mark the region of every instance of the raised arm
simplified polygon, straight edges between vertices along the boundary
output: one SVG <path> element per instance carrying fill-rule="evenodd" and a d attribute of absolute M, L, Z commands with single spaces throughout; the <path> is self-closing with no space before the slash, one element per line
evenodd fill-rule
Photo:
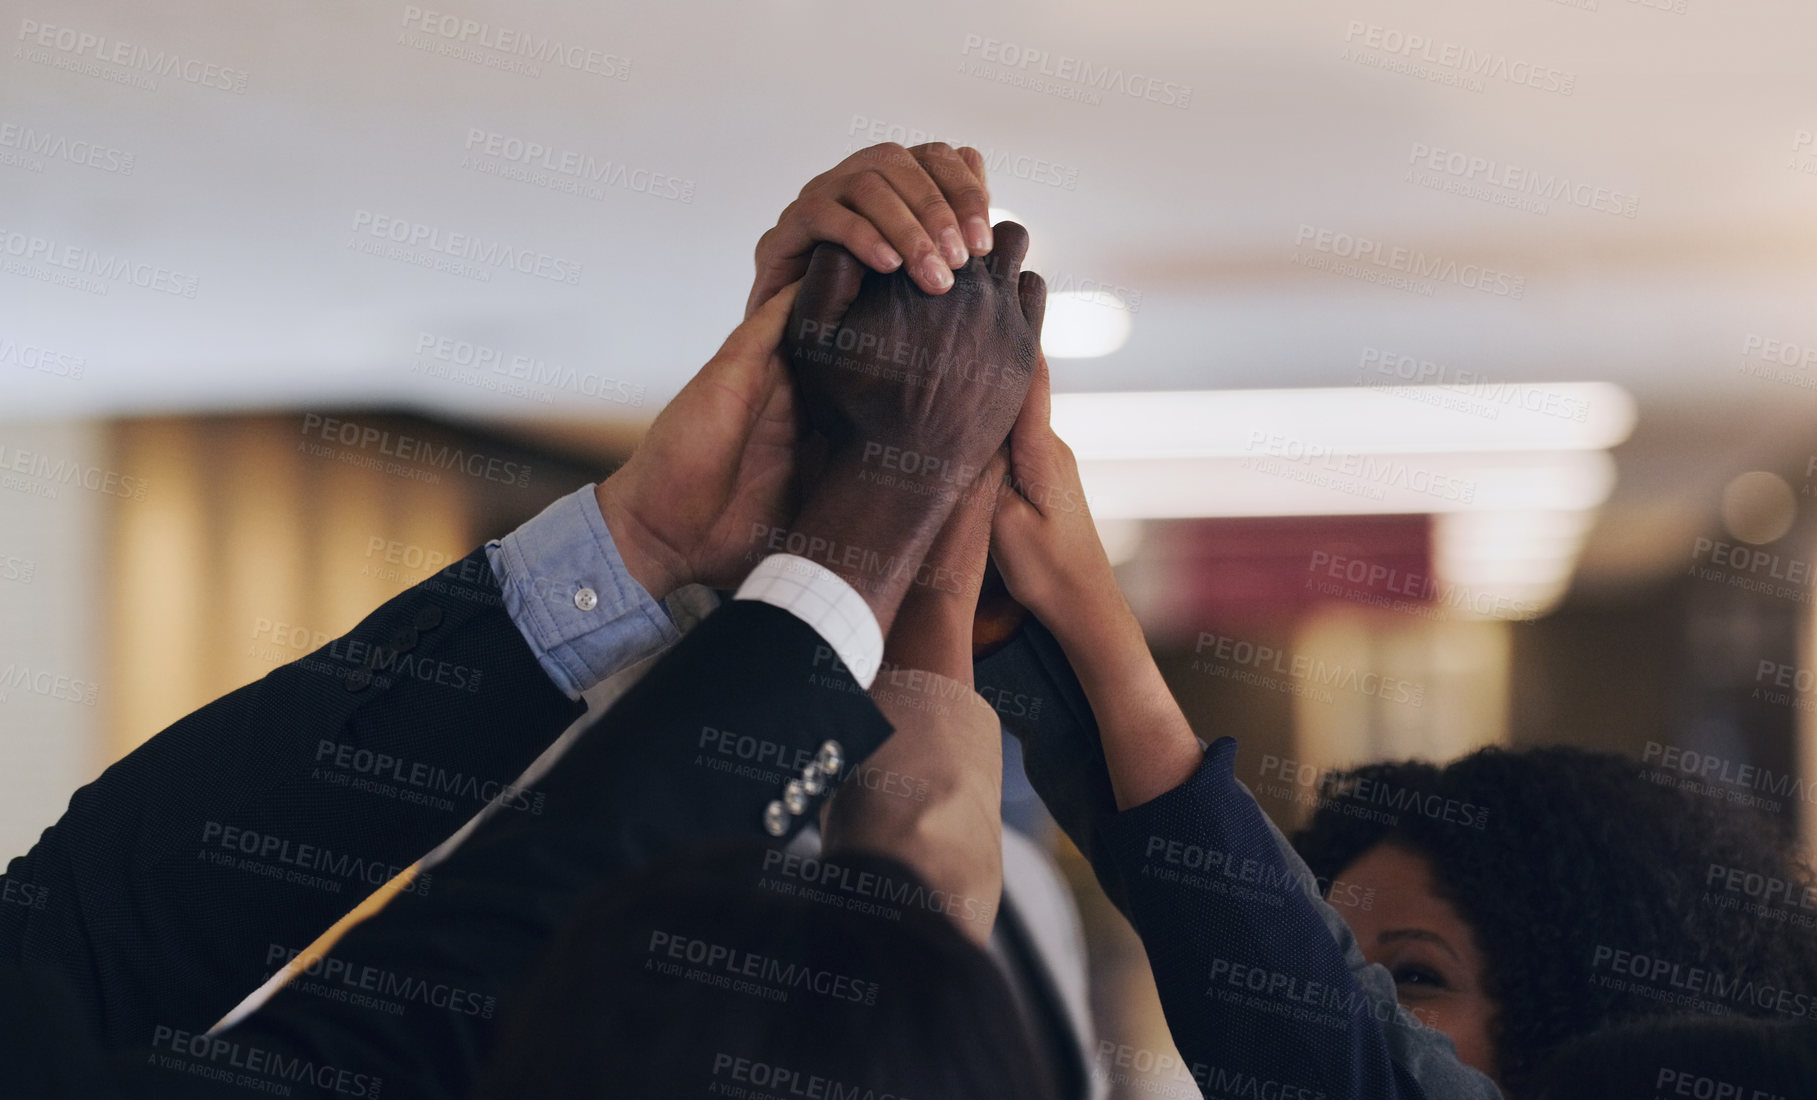
<path fill-rule="evenodd" d="M 1002 893 L 1002 738 L 995 710 L 973 690 L 971 656 L 974 611 L 987 557 L 991 520 L 1007 463 L 996 455 L 964 493 L 917 574 L 886 643 L 884 667 L 872 687 L 872 697 L 896 730 L 830 802 L 825 832 L 827 858 L 835 860 L 845 851 L 872 851 L 889 855 L 913 868 L 943 898 L 939 908 L 980 945 L 988 942 Z M 918 493 L 927 488 L 917 476 L 883 492 Z"/>
<path fill-rule="evenodd" d="M 591 491 L 565 498 L 532 523 L 385 604 L 342 639 L 180 720 L 75 795 L 65 816 L 0 877 L 9 899 L 29 896 L 33 904 L 0 906 L 0 959 L 63 975 L 82 1019 L 106 1043 L 139 1039 L 156 1023 L 198 1024 L 216 1018 L 256 984 L 275 959 L 306 945 L 380 883 L 435 846 L 493 799 L 527 813 L 539 797 L 513 785 L 524 768 L 580 713 L 580 691 L 679 638 L 661 601 L 690 581 L 735 587 L 751 569 L 751 532 L 780 526 L 793 515 L 798 424 L 783 364 L 735 336 L 658 419 L 633 461 Z M 812 181 L 759 244 L 751 312 L 802 273 L 816 241 L 847 243 L 883 271 L 890 244 L 920 261 L 949 228 L 981 218 L 988 198 L 977 152 L 932 145 L 865 149 Z M 296 864 L 320 860 L 330 874 Z M 414 888 L 433 889 L 433 872 Z"/>
<path fill-rule="evenodd" d="M 826 778 L 867 757 L 890 729 L 860 689 L 869 687 L 882 654 L 880 621 L 891 622 L 927 547 L 953 506 L 950 499 L 881 500 L 852 491 L 863 469 L 862 440 L 881 439 L 962 464 L 979 465 L 1000 447 L 1013 416 L 979 417 L 974 378 L 984 360 L 1018 406 L 1034 357 L 1016 274 L 974 263 L 957 277 L 965 293 L 935 300 L 917 290 L 904 308 L 892 284 L 864 288 L 841 276 L 817 291 L 812 271 L 802 294 L 836 324 L 868 319 L 874 337 L 929 335 L 969 353 L 944 373 L 930 369 L 888 378 L 838 369 L 800 371 L 802 394 L 833 414 L 830 471 L 820 478 L 791 530 L 807 546 L 864 546 L 894 568 L 878 575 L 873 562 L 839 553 L 825 565 L 783 552 L 757 563 L 732 604 L 717 611 L 671 652 L 563 756 L 542 786 L 548 797 L 542 816 L 495 814 L 437 869 L 434 895 L 403 895 L 347 934 L 324 965 L 409 989 L 461 991 L 460 1010 L 431 998 L 428 1011 L 408 1005 L 399 1020 L 376 1016 L 366 999 L 328 1000 L 291 987 L 222 1037 L 230 1048 L 278 1052 L 284 1057 L 352 1067 L 387 1082 L 385 1095 L 464 1096 L 494 1037 L 487 997 L 509 996 L 546 938 L 587 890 L 693 840 L 759 834 L 786 841 L 823 792 Z M 794 778 L 755 785 L 744 768 L 719 769 L 701 748 L 728 730 L 768 747 Z M 726 346 L 774 354 L 784 302 L 765 306 Z"/>
<path fill-rule="evenodd" d="M 1043 792 L 1097 800 L 1097 805 L 1054 805 L 1055 817 L 1081 831 L 1096 872 L 1142 937 L 1174 1041 L 1207 1096 L 1250 1087 L 1293 1095 L 1490 1098 L 1500 1095 L 1488 1078 L 1458 1063 L 1450 1041 L 1399 1007 L 1388 972 L 1367 964 L 1347 926 L 1321 897 L 1318 883 L 1231 771 L 1238 745 L 1226 737 L 1204 752 L 1162 679 L 1098 541 L 1071 450 L 1050 431 L 1044 372 L 1037 377 L 1011 440 L 1015 495 L 1000 502 L 993 536 L 996 560 L 1013 595 L 1052 631 L 1065 660 L 1036 656 L 1024 665 L 1062 682 L 1073 669 L 1091 717 L 1075 715 L 1072 741 L 1036 737 L 1025 743 L 1031 774 L 1067 779 Z M 1082 752 L 1079 737 L 1088 721 L 1096 724 L 1099 743 Z M 1104 776 L 1094 783 L 1088 773 L 1098 759 L 1100 752 Z M 1040 759 L 1058 751 L 1072 760 Z"/>

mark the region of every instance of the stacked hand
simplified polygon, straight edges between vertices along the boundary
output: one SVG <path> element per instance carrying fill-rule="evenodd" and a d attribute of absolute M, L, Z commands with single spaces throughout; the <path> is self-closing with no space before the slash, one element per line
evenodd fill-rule
<path fill-rule="evenodd" d="M 890 143 L 858 151 L 829 171 L 811 180 L 756 247 L 757 276 L 747 304 L 747 317 L 783 287 L 800 279 L 808 269 L 810 256 L 819 242 L 837 242 L 875 271 L 889 273 L 903 266 L 925 292 L 937 295 L 953 285 L 950 270 L 993 250 L 988 218 L 989 197 L 982 158 L 976 149 L 932 143 L 909 149 Z"/>
<path fill-rule="evenodd" d="M 607 524 L 633 577 L 657 599 L 690 582 L 731 588 L 750 570 L 761 532 L 787 526 L 797 507 L 799 421 L 787 373 L 774 353 L 793 297 L 784 290 L 806 272 L 813 248 L 822 241 L 840 244 L 884 273 L 907 265 L 925 290 L 940 294 L 953 280 L 934 278 L 926 260 L 948 261 L 941 270 L 967 263 L 966 249 L 952 250 L 951 234 L 963 231 L 975 256 L 991 250 L 985 218 L 989 197 L 978 152 L 930 143 L 910 150 L 890 144 L 861 151 L 810 182 L 759 242 L 747 319 L 659 417 L 630 461 L 599 487 L 596 495 Z"/>
<path fill-rule="evenodd" d="M 973 472 L 1001 445 L 1022 406 L 1038 355 L 1046 286 L 1036 273 L 1020 271 L 1029 238 L 1021 226 L 1006 221 L 995 229 L 996 248 L 988 259 L 967 261 L 949 294 L 936 297 L 924 292 L 902 275 L 867 275 L 849 252 L 826 244 L 816 250 L 793 308 L 784 344 L 810 423 L 828 438 L 836 455 L 862 460 L 864 448 L 895 447 Z"/>
<path fill-rule="evenodd" d="M 1090 513 L 1073 451 L 1050 427 L 1050 379 L 1046 361 L 1042 357 L 1009 439 L 1010 485 L 998 505 L 992 534 L 993 558 L 1013 598 L 1050 626 L 1062 619 L 1062 610 L 1122 603 L 1122 597 Z"/>

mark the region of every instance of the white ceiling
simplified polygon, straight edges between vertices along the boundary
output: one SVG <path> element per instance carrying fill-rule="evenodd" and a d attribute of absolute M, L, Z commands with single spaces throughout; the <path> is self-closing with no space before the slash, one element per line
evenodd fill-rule
<path fill-rule="evenodd" d="M 1356 383 L 1363 349 L 1384 349 L 1506 381 L 1614 380 L 1639 399 L 1641 427 L 1624 451 L 1615 507 L 1701 516 L 1728 475 L 1759 464 L 1801 467 L 1813 433 L 1811 390 L 1738 374 L 1748 334 L 1817 346 L 1817 176 L 1788 168 L 1798 133 L 1817 130 L 1817 6 L 1780 0 L 1684 0 L 1682 15 L 1627 0 L 1397 0 L 1231 4 L 1203 0 L 867 3 L 701 0 L 654 5 L 455 1 L 418 6 L 631 59 L 627 80 L 547 66 L 534 78 L 410 48 L 404 3 L 243 4 L 4 0 L 0 157 L 8 124 L 134 154 L 131 175 L 48 159 L 40 171 L 0 162 L 0 228 L 195 275 L 193 300 L 114 281 L 104 297 L 0 269 L 0 414 L 37 418 L 181 408 L 383 403 L 467 416 L 648 416 L 717 345 L 742 310 L 754 242 L 806 179 L 869 140 L 855 117 L 1060 166 L 1071 189 L 996 175 L 993 199 L 1028 222 L 1049 284 L 1090 279 L 1141 294 L 1130 343 L 1109 358 L 1055 362 L 1056 385 L 1072 390 L 1329 386 Z M 545 405 L 411 372 L 421 333 L 477 343 L 645 388 L 643 408 L 579 398 Z M 582 263 L 574 286 L 501 269 L 485 283 L 348 250 L 362 209 Z M 1419 186 L 1406 178 L 1415 146 L 1452 150 L 1636 197 L 1632 219 L 1557 202 L 1543 216 Z M 1429 297 L 1308 268 L 1301 226 L 1348 233 L 1522 277 L 1520 301 L 1439 282 Z M 474 128 L 693 182 L 687 204 L 611 187 L 592 199 L 462 167 Z M 247 72 L 243 95 L 160 76 L 153 91 L 51 67 L 19 54 L 35 21 Z M 966 74 L 988 38 L 1191 87 L 1185 109 L 1112 93 L 1094 105 Z M 1352 22 L 1503 60 L 1575 74 L 1571 96 L 1489 78 L 1478 92 L 1346 59 L 1368 39 Z M 26 344 L 83 360 L 79 381 L 19 365 Z"/>

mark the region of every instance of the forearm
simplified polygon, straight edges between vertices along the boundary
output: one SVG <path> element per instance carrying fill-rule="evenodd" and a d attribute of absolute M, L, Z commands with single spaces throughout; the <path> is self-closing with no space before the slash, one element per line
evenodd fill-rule
<path fill-rule="evenodd" d="M 882 635 L 889 638 L 897 613 L 922 561 L 953 508 L 955 491 L 914 494 L 891 491 L 861 477 L 865 468 L 851 456 L 836 456 L 782 544 L 789 553 L 810 559 L 840 577 L 869 604 Z"/>
<path fill-rule="evenodd" d="M 1320 896 L 1320 885 L 1284 844 L 1254 800 L 1232 775 L 1237 744 L 1226 737 L 1213 744 L 1187 782 L 1142 806 L 1105 818 L 1099 827 L 1129 889 L 1130 917 L 1142 940 L 1176 1047 L 1202 1083 L 1206 1073 L 1246 1073 L 1278 1082 L 1277 1091 L 1342 1096 L 1492 1100 L 1500 1095 L 1488 1079 L 1458 1062 L 1448 1041 L 1397 1006 L 1393 981 L 1382 967 L 1365 965 L 1347 928 Z"/>
<path fill-rule="evenodd" d="M 1198 740 L 1156 666 L 1140 626 L 1106 567 L 1104 579 L 1074 589 L 1081 597 L 1073 610 L 1043 619 L 1060 643 L 1083 688 L 1097 722 L 1112 785 L 1120 810 L 1139 805 L 1182 784 L 1196 771 L 1202 758 Z"/>
<path fill-rule="evenodd" d="M 939 907 L 954 918 L 962 932 L 981 944 L 988 940 L 1002 891 L 1002 744 L 994 710 L 963 682 L 917 669 L 888 667 L 872 686 L 872 697 L 896 730 L 849 779 L 829 806 L 826 827 L 826 852 L 871 851 L 890 855 L 914 869 L 928 886 L 946 900 Z"/>

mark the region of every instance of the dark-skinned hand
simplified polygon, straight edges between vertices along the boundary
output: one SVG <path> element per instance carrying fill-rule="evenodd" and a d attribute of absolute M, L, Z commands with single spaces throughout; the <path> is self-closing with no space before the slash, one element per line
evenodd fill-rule
<path fill-rule="evenodd" d="M 913 455 L 919 471 L 938 470 L 942 479 L 963 488 L 1002 444 L 1022 405 L 1037 362 L 1046 286 L 1037 274 L 1019 270 L 1029 239 L 1021 225 L 1007 221 L 995 227 L 993 253 L 986 259 L 971 259 L 956 272 L 953 289 L 940 296 L 928 295 L 900 272 L 885 276 L 869 272 L 841 247 L 823 244 L 816 249 L 790 317 L 782 349 L 796 381 L 799 398 L 811 425 L 827 438 L 834 461 L 853 467 L 873 460 L 900 469 L 900 455 Z"/>

